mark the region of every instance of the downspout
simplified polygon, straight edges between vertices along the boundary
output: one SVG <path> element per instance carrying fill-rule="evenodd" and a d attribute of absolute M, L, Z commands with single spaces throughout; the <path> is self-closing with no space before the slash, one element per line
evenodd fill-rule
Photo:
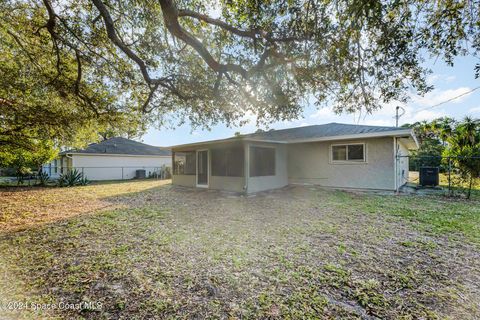
<path fill-rule="evenodd" d="M 248 192 L 249 171 L 249 145 L 246 141 L 244 144 L 244 148 L 245 160 L 244 158 L 245 163 L 244 166 L 245 170 L 244 177 L 245 175 L 244 193 L 247 194 Z"/>
<path fill-rule="evenodd" d="M 67 162 L 67 170 L 72 170 L 70 169 L 74 168 L 73 163 L 73 157 L 70 153 L 70 156 L 69 154 L 65 154 L 66 158 L 72 159 L 72 168 L 69 168 L 68 163 L 68 159 Z"/>
<path fill-rule="evenodd" d="M 398 193 L 398 188 L 397 173 L 398 175 L 397 168 L 397 137 L 393 137 L 394 156 L 394 188 L 396 193 Z"/>

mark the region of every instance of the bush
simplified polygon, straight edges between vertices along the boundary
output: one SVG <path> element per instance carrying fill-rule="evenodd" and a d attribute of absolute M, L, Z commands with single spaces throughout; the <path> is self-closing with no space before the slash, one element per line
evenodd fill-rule
<path fill-rule="evenodd" d="M 72 170 L 68 170 L 66 174 L 61 174 L 58 181 L 58 185 L 61 187 L 70 187 L 80 185 L 86 185 L 90 182 L 89 181 L 86 177 L 84 177 L 83 173 L 78 171 L 79 170 L 76 169 Z"/>
<path fill-rule="evenodd" d="M 85 176 L 84 177 L 82 173 L 82 177 L 79 181 L 79 185 L 84 186 L 88 185 L 90 182 Z"/>
<path fill-rule="evenodd" d="M 42 170 L 40 170 L 37 175 L 37 178 L 39 182 L 39 185 L 44 186 L 46 186 L 48 183 L 50 179 L 49 175 L 45 172 Z"/>

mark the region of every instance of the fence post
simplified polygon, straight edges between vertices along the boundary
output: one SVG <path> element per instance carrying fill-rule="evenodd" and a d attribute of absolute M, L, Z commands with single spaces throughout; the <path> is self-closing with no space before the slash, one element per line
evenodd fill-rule
<path fill-rule="evenodd" d="M 124 169 L 125 168 L 121 167 L 122 175 L 122 181 L 124 178 Z"/>
<path fill-rule="evenodd" d="M 449 196 L 452 196 L 451 181 L 451 158 L 449 155 L 448 160 L 448 192 Z"/>

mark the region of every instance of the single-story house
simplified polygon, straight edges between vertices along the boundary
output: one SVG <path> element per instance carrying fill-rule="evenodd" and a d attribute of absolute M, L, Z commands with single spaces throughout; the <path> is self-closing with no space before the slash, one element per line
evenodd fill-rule
<path fill-rule="evenodd" d="M 177 185 L 249 193 L 283 187 L 289 184 L 313 184 L 327 187 L 384 190 L 396 190 L 408 180 L 408 150 L 418 148 L 418 142 L 412 130 L 407 128 L 343 124 L 337 123 L 309 126 L 280 130 L 276 130 L 236 136 L 231 138 L 172 146 L 173 171 L 172 184 Z"/>
<path fill-rule="evenodd" d="M 147 177 L 152 174 L 157 173 L 165 167 L 171 167 L 171 150 L 149 145 L 132 140 L 120 137 L 114 137 L 98 143 L 93 143 L 81 150 L 68 150 L 59 153 L 59 157 L 48 164 L 43 166 L 43 171 L 55 178 L 71 169 L 76 169 L 81 172 L 90 180 L 106 180 L 131 179 L 136 177 L 136 170 L 144 170 Z"/>

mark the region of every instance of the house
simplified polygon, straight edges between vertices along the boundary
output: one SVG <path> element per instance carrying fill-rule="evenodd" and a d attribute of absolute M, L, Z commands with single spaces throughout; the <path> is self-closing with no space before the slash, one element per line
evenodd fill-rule
<path fill-rule="evenodd" d="M 172 146 L 173 170 L 172 184 L 176 185 L 250 193 L 282 187 L 291 184 L 312 184 L 329 187 L 386 190 L 396 190 L 408 180 L 408 149 L 416 149 L 418 145 L 413 130 L 404 128 L 331 123 L 322 125 L 317 125 L 249 134 L 225 139 Z"/>
<path fill-rule="evenodd" d="M 43 166 L 43 171 L 47 173 L 54 178 L 70 169 L 76 169 L 84 174 L 89 180 L 106 180 L 129 179 L 136 177 L 136 170 L 143 169 L 148 178 L 149 174 L 158 173 L 161 168 L 167 167 L 171 167 L 171 151 L 167 149 L 149 145 L 132 140 L 120 137 L 114 137 L 98 143 L 91 143 L 87 148 L 80 150 L 71 150 L 60 152 L 59 157 L 48 164 Z"/>

